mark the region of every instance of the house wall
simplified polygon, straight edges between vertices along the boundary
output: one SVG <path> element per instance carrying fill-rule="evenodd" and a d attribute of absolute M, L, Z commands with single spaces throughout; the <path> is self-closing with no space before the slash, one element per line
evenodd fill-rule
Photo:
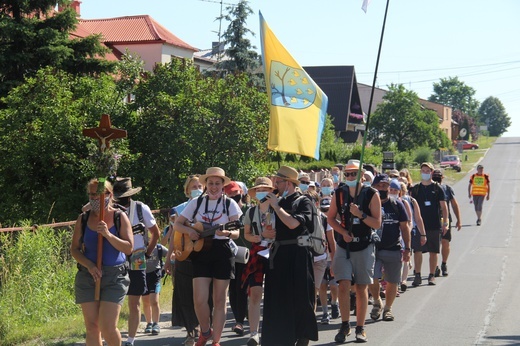
<path fill-rule="evenodd" d="M 171 62 L 172 56 L 193 59 L 193 51 L 172 46 L 161 42 L 162 43 L 140 44 L 136 44 L 114 45 L 118 50 L 124 53 L 128 47 L 129 52 L 137 54 L 144 62 L 144 69 L 151 72 L 157 63 L 166 63 Z"/>
<path fill-rule="evenodd" d="M 438 116 L 440 121 L 439 126 L 441 130 L 443 130 L 449 139 L 453 139 L 452 136 L 452 108 L 441 104 L 421 99 L 419 99 L 420 104 L 426 108 L 432 110 L 436 112 Z"/>

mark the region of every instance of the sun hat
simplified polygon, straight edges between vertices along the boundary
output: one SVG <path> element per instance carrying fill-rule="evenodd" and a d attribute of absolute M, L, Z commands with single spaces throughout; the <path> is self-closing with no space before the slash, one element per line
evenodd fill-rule
<path fill-rule="evenodd" d="M 429 162 L 423 162 L 420 167 L 421 169 L 424 166 L 426 166 L 432 170 L 432 171 L 434 170 L 434 166 Z"/>
<path fill-rule="evenodd" d="M 399 177 L 399 171 L 397 169 L 393 169 L 387 172 L 387 174 L 388 174 L 390 178 L 395 178 Z"/>
<path fill-rule="evenodd" d="M 294 168 L 287 166 L 281 166 L 275 175 L 276 176 L 283 179 L 291 182 L 298 185 L 300 182 L 298 179 L 298 172 Z"/>
<path fill-rule="evenodd" d="M 344 171 L 349 170 L 358 170 L 359 168 L 359 160 L 349 160 L 348 162 L 343 168 Z"/>
<path fill-rule="evenodd" d="M 225 171 L 222 168 L 218 167 L 211 167 L 206 170 L 206 174 L 200 176 L 199 180 L 204 183 L 206 183 L 206 180 L 210 177 L 218 177 L 223 179 L 224 181 L 224 185 L 230 184 L 231 180 L 231 179 L 225 175 Z"/>
<path fill-rule="evenodd" d="M 127 177 L 117 177 L 113 185 L 113 195 L 115 199 L 117 199 L 131 196 L 140 192 L 142 188 L 140 187 L 133 188 L 131 178 Z"/>
<path fill-rule="evenodd" d="M 256 189 L 261 188 L 270 188 L 272 192 L 274 189 L 271 179 L 270 179 L 266 177 L 258 177 L 255 181 L 254 186 L 250 188 L 249 189 L 249 196 L 253 199 L 256 195 Z"/>
<path fill-rule="evenodd" d="M 368 176 L 370 177 L 370 181 L 371 183 L 374 179 L 374 176 L 372 172 L 367 170 L 367 171 L 363 174 Z"/>

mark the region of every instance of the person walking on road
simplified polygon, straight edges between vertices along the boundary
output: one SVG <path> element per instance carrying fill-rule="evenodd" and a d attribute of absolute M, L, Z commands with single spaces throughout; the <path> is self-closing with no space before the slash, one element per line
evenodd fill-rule
<path fill-rule="evenodd" d="M 490 196 L 490 182 L 488 174 L 483 173 L 484 167 L 480 163 L 477 167 L 477 173 L 473 174 L 470 179 L 468 187 L 468 197 L 473 199 L 474 208 L 477 216 L 477 226 L 481 226 L 482 210 L 484 199 L 489 200 Z"/>

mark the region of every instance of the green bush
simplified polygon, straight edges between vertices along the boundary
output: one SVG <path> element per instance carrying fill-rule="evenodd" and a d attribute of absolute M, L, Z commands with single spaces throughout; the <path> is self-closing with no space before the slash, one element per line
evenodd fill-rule
<path fill-rule="evenodd" d="M 74 271 L 75 262 L 70 259 L 68 248 L 70 242 L 71 232 L 67 230 L 55 230 L 51 228 L 43 228 L 33 232 L 28 230 L 10 234 L 2 234 L 0 238 L 0 259 L 1 267 L 0 280 L 1 284 L 0 299 L 0 314 L 2 318 L 0 325 L 0 345 L 16 344 L 35 337 L 34 331 L 47 323 L 55 321 L 64 316 L 76 314 L 79 310 L 74 300 Z"/>
<path fill-rule="evenodd" d="M 424 162 L 429 162 L 433 163 L 433 157 L 431 149 L 427 147 L 421 147 L 416 150 L 414 154 L 415 158 L 414 157 L 414 162 L 420 164 Z"/>

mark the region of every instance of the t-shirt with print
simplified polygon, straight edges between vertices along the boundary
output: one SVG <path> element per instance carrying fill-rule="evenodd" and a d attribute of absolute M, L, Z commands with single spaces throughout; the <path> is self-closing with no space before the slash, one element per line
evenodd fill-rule
<path fill-rule="evenodd" d="M 144 234 L 134 234 L 134 248 L 129 260 L 130 266 L 130 270 L 146 270 L 146 259 L 145 257 L 148 240 L 148 229 L 156 225 L 156 221 L 150 209 L 146 204 L 139 202 L 142 207 L 142 212 L 143 222 L 146 229 Z M 129 209 L 128 207 L 126 211 L 130 221 L 132 227 L 140 222 L 137 210 L 137 201 L 131 200 Z"/>
<path fill-rule="evenodd" d="M 382 224 L 381 241 L 378 246 L 378 249 L 393 250 L 401 250 L 401 237 L 400 222 L 406 222 L 409 220 L 403 202 L 398 200 L 394 203 L 388 200 L 382 204 Z"/>
<path fill-rule="evenodd" d="M 195 216 L 195 221 L 206 223 L 211 225 L 226 224 L 230 218 L 236 216 L 240 219 L 242 212 L 238 204 L 232 199 L 221 197 L 216 200 L 210 200 L 207 195 L 205 195 L 198 198 L 204 198 Z M 197 206 L 197 198 L 191 200 L 182 212 L 181 215 L 187 219 L 192 221 L 193 214 Z M 229 213 L 225 212 L 226 204 L 225 199 L 229 200 Z M 214 239 L 228 239 L 227 237 L 214 235 Z"/>

